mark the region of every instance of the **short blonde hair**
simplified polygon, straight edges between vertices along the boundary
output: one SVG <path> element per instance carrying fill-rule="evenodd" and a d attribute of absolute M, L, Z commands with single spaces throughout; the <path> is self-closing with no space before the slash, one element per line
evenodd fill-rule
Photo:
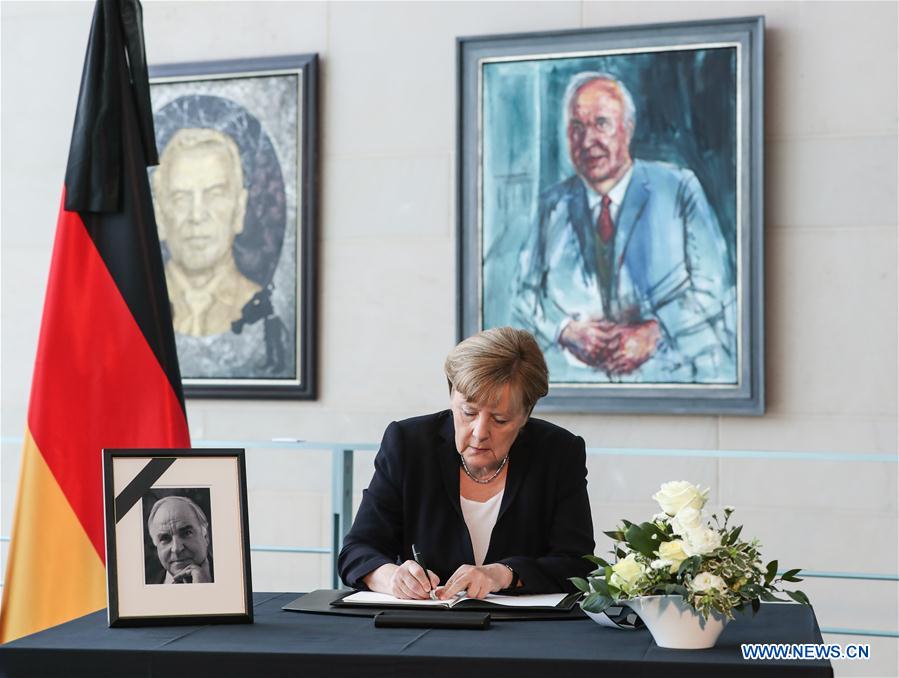
<path fill-rule="evenodd" d="M 456 390 L 469 401 L 494 404 L 498 401 L 502 388 L 507 384 L 511 385 L 513 395 L 518 401 L 525 415 L 529 416 L 537 401 L 548 393 L 548 370 L 542 353 L 534 337 L 527 331 L 510 327 L 500 327 L 483 331 L 462 341 L 447 356 L 444 367 L 450 391 Z"/>

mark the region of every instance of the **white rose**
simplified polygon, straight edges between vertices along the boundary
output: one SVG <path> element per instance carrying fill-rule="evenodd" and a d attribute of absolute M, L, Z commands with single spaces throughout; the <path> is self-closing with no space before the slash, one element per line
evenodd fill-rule
<path fill-rule="evenodd" d="M 683 549 L 687 556 L 706 555 L 712 552 L 721 545 L 721 536 L 716 530 L 707 528 L 700 528 L 688 531 L 683 540 L 684 544 Z"/>
<path fill-rule="evenodd" d="M 672 481 L 662 484 L 660 489 L 652 498 L 657 501 L 664 512 L 672 517 L 687 506 L 700 510 L 705 505 L 708 489 L 703 490 L 687 481 Z"/>
<path fill-rule="evenodd" d="M 635 554 L 631 553 L 625 558 L 615 563 L 612 567 L 613 573 L 611 577 L 610 582 L 626 593 L 630 593 L 633 589 L 637 581 L 644 575 L 646 570 L 645 566 L 636 560 Z"/>
<path fill-rule="evenodd" d="M 687 506 L 679 511 L 670 521 L 673 533 L 679 535 L 685 535 L 688 531 L 698 529 L 704 526 L 704 520 L 702 512 L 690 506 Z"/>
<path fill-rule="evenodd" d="M 661 543 L 657 552 L 662 561 L 671 566 L 670 571 L 672 574 L 677 572 L 680 564 L 687 556 L 683 549 L 684 545 L 683 540 L 674 540 Z"/>
<path fill-rule="evenodd" d="M 726 583 L 720 576 L 705 572 L 701 572 L 692 580 L 691 589 L 695 592 L 704 592 L 712 589 L 716 589 L 720 592 L 728 591 Z"/>
<path fill-rule="evenodd" d="M 652 519 L 655 522 L 661 523 L 668 522 L 669 518 L 668 514 L 661 512 L 654 515 Z"/>

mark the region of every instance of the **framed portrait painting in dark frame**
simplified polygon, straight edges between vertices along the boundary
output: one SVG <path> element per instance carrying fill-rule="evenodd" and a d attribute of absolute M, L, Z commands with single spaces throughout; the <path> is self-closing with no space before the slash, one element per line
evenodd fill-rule
<path fill-rule="evenodd" d="M 173 624 L 229 623 L 252 623 L 253 615 L 245 462 L 243 449 L 105 449 L 103 453 L 108 619 L 110 627 Z"/>
<path fill-rule="evenodd" d="M 543 351 L 550 373 L 550 392 L 537 406 L 544 411 L 594 412 L 760 414 L 764 412 L 763 279 L 763 17 L 541 33 L 460 38 L 457 47 L 458 90 L 457 185 L 457 326 L 460 339 L 487 328 L 510 325 L 531 331 Z"/>
<path fill-rule="evenodd" d="M 316 395 L 315 230 L 317 177 L 317 54 L 161 65 L 150 67 L 151 98 L 160 164 L 150 170 L 150 182 L 163 256 L 184 392 L 187 397 L 314 399 Z"/>

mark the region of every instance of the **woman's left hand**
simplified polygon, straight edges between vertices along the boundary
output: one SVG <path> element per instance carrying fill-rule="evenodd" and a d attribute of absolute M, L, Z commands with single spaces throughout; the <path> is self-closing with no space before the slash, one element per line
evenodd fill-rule
<path fill-rule="evenodd" d="M 489 593 L 501 590 L 511 585 L 513 578 L 511 570 L 502 564 L 494 563 L 482 566 L 462 565 L 456 570 L 443 587 L 439 588 L 436 595 L 439 599 L 446 600 L 452 598 L 460 592 L 464 591 L 469 598 L 485 598 Z"/>

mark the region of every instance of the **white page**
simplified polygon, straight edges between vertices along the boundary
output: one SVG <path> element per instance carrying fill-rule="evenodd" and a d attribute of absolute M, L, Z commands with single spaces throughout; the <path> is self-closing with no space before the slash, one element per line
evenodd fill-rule
<path fill-rule="evenodd" d="M 400 604 L 405 605 L 417 605 L 435 607 L 448 607 L 449 601 L 425 599 L 401 599 L 388 594 L 366 591 L 359 591 L 341 599 L 341 602 L 354 603 L 360 603 L 376 605 L 383 605 L 387 606 Z"/>
<path fill-rule="evenodd" d="M 489 594 L 486 598 L 487 601 L 494 604 L 512 607 L 554 607 L 565 598 L 569 594 L 561 593 L 553 593 L 551 594 L 533 594 L 513 596 L 494 594 Z"/>
<path fill-rule="evenodd" d="M 417 605 L 427 607 L 448 607 L 467 598 L 459 598 L 454 601 L 432 600 L 428 599 L 416 600 L 400 599 L 388 594 L 365 591 L 360 591 L 343 598 L 341 602 L 354 603 L 362 603 L 376 605 Z M 552 594 L 536 594 L 516 596 L 489 594 L 485 600 L 494 604 L 511 607 L 554 607 L 568 595 L 560 592 Z"/>

